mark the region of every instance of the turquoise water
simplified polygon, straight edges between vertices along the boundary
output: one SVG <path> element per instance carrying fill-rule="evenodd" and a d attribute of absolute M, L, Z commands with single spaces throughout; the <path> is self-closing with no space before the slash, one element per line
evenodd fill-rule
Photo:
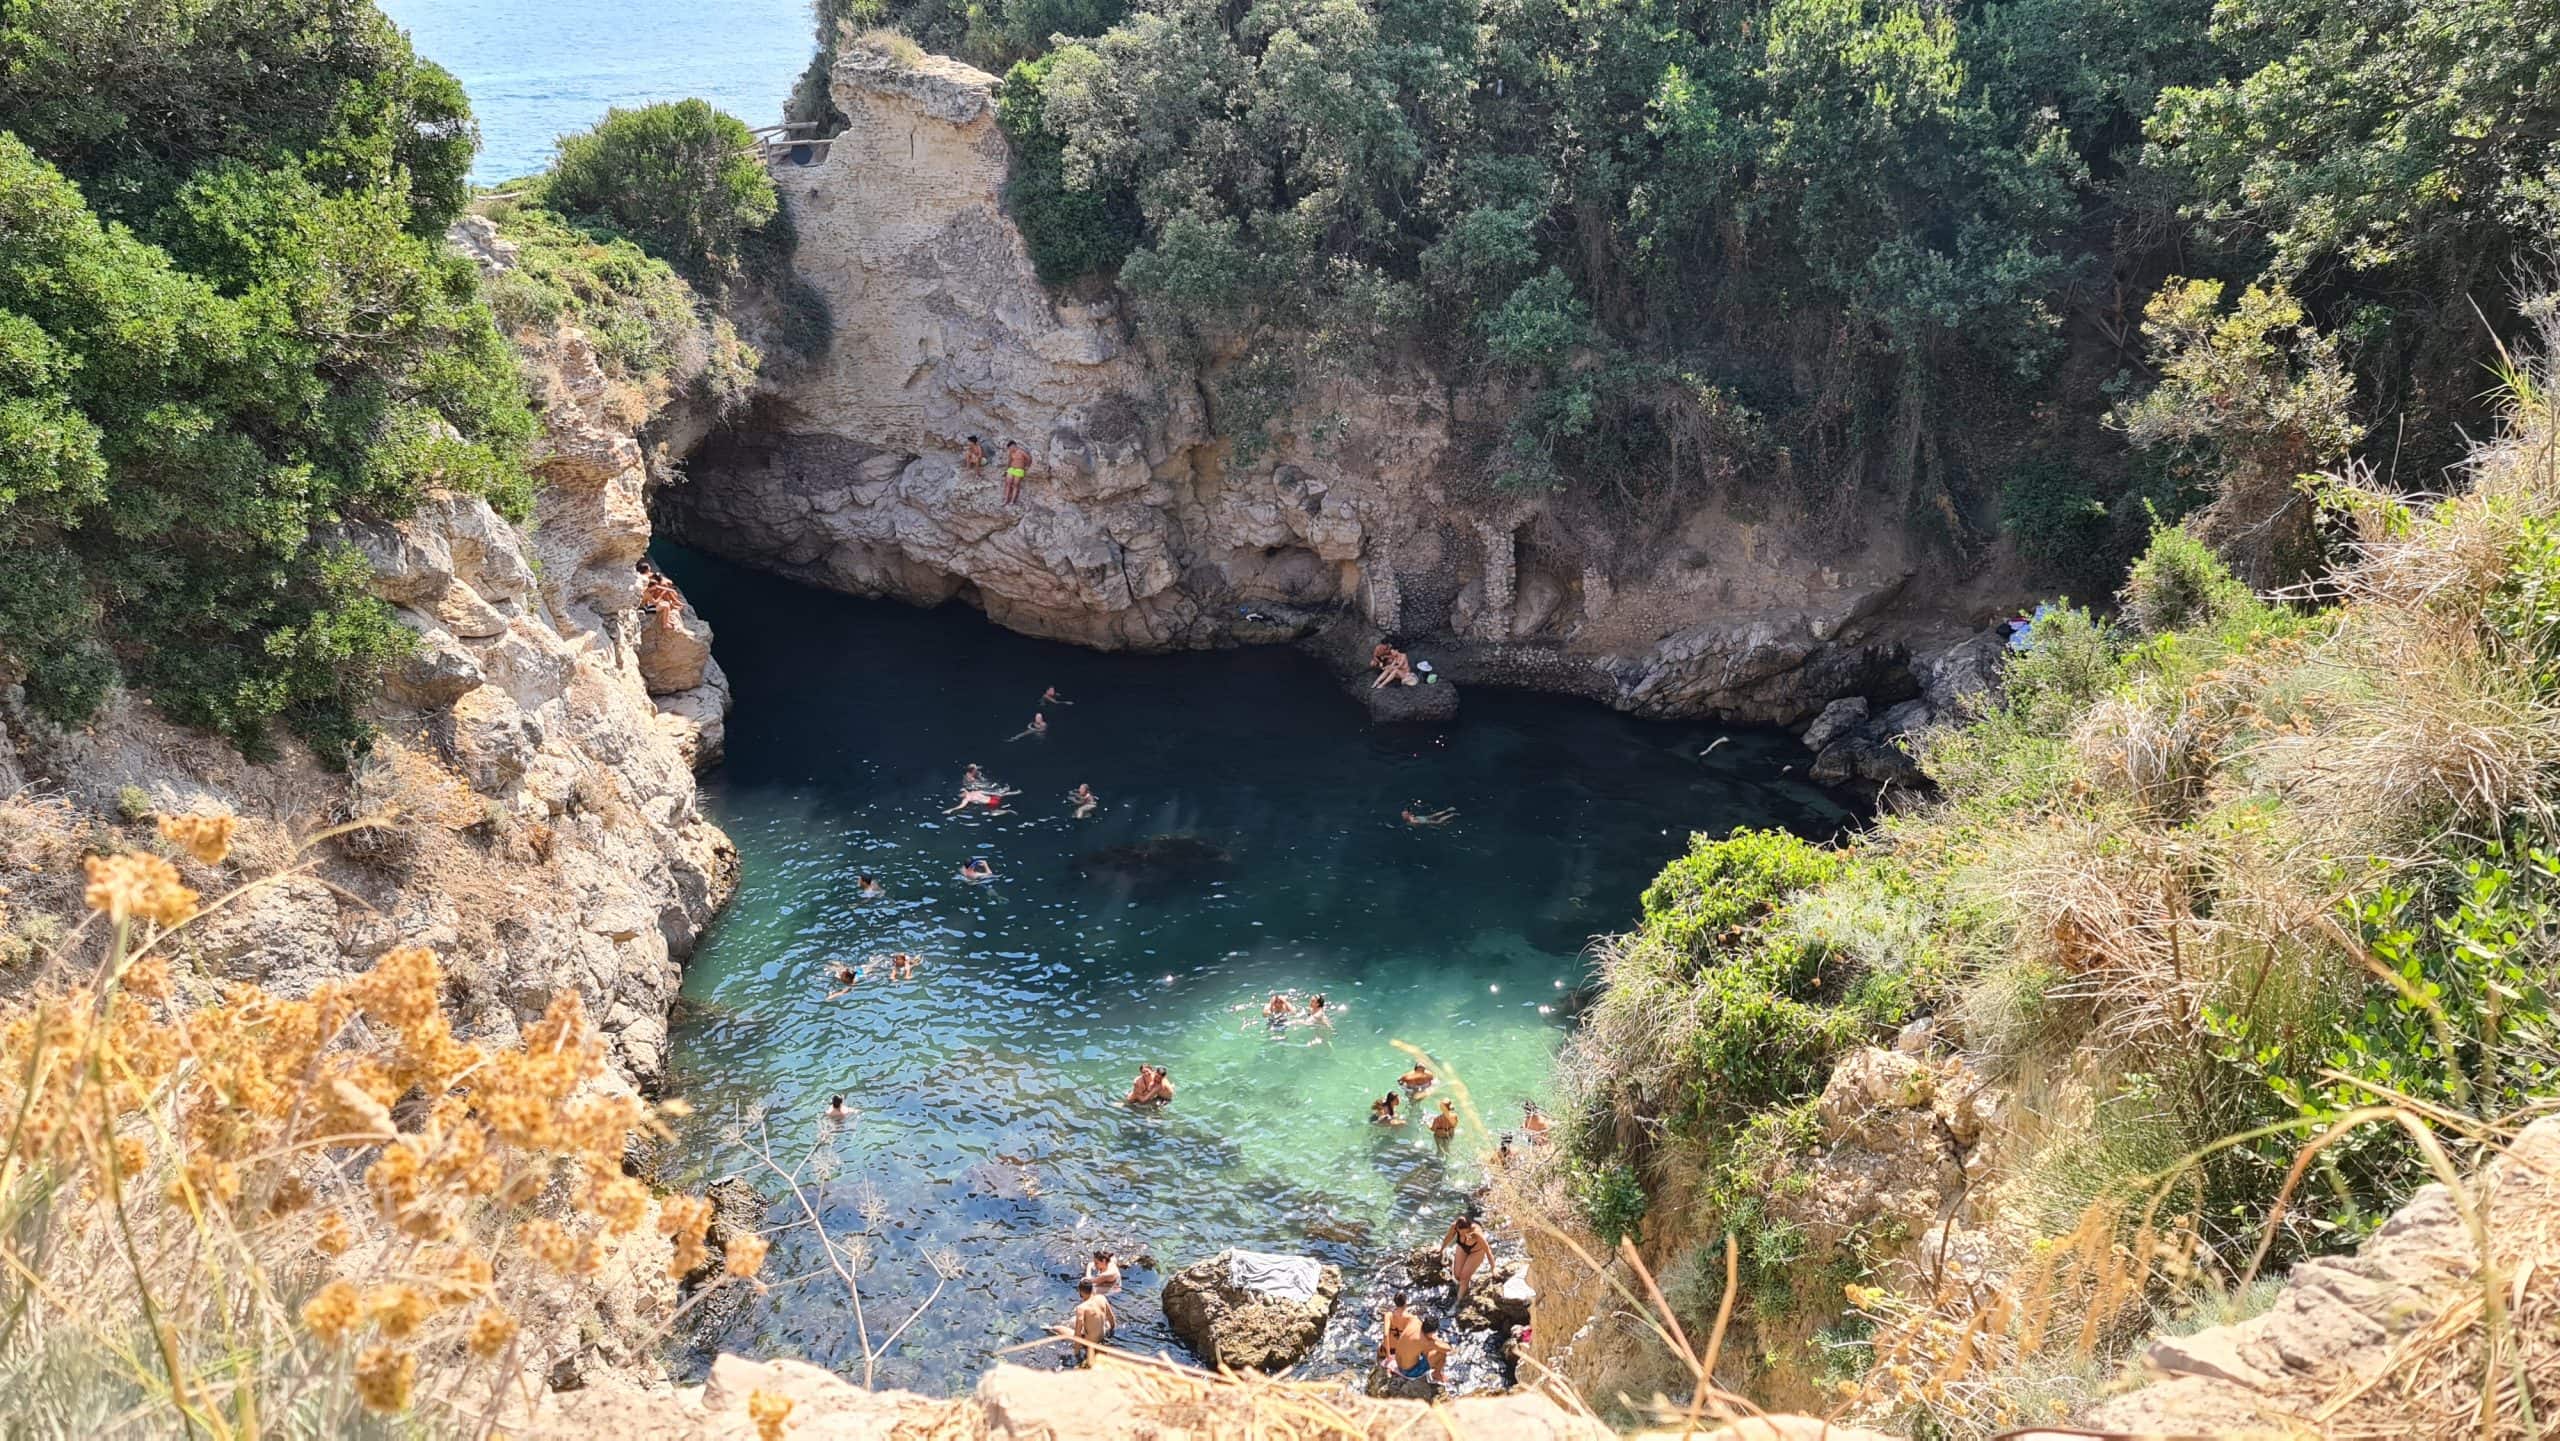
<path fill-rule="evenodd" d="M 471 178 L 485 184 L 532 173 L 545 167 L 557 136 L 589 127 L 611 107 L 698 96 L 756 126 L 777 123 L 790 87 L 814 52 L 814 25 L 805 0 L 548 0 L 382 0 L 382 8 L 410 34 L 419 52 L 457 74 L 470 98 L 485 142 Z"/>
<path fill-rule="evenodd" d="M 1776 822 L 1827 835 L 1846 818 L 1822 793 L 1777 774 L 1803 754 L 1787 737 L 1743 733 L 1701 760 L 1718 728 L 1637 722 L 1582 703 L 1474 689 L 1447 730 L 1376 729 L 1311 661 L 1272 649 L 1152 657 L 1091 653 L 1011 635 L 958 608 L 929 613 L 815 593 L 679 552 L 664 559 L 718 629 L 718 653 L 737 689 L 727 765 L 706 779 L 707 806 L 740 846 L 743 886 L 690 965 L 676 1040 L 675 1087 L 699 1108 L 687 1155 L 697 1180 L 755 1166 L 759 1143 L 795 1171 L 833 1234 L 864 1234 L 866 1318 L 875 1342 L 933 1287 L 937 1255 L 959 1275 L 880 1363 L 880 1382 L 933 1391 L 965 1387 L 994 1353 L 1065 1317 L 1083 1255 L 1099 1245 L 1175 1267 L 1227 1245 L 1312 1254 L 1355 1268 L 1437 1234 L 1480 1176 L 1491 1133 L 1472 1122 L 1445 1153 L 1420 1132 L 1368 1126 L 1366 1108 L 1409 1064 L 1392 1040 L 1421 1046 L 1462 1080 L 1491 1126 L 1516 1124 L 1521 1099 L 1541 1096 L 1588 938 L 1627 923 L 1641 889 L 1691 831 Z M 723 1344 L 803 1355 L 859 1374 L 860 1351 L 841 1282 L 830 1276 L 786 1284 L 732 1323 Z M 1166 835 L 1200 838 L 1226 862 L 1154 875 L 1079 858 Z M 828 965 L 897 949 L 926 958 L 912 982 L 874 981 L 829 1001 Z M 1167 1350 L 1154 1269 L 1134 1269 L 1120 1307 L 1124 1341 Z M 1330 1031 L 1264 1026 L 1258 1003 L 1282 989 L 1325 993 L 1341 1012 Z M 996 818 L 943 817 L 971 761 L 1021 792 Z M 1166 1064 L 1179 1098 L 1159 1115 L 1117 1105 L 1139 1062 Z M 778 1233 L 768 1276 L 799 1277 L 825 1265 L 805 1225 Z M 1064 696 L 1045 739 L 1012 741 L 1048 685 Z M 1409 801 L 1461 809 L 1446 829 L 1412 830 L 1397 815 Z M 1079 823 L 1064 798 L 1089 782 L 1104 808 Z M 980 855 L 999 879 L 964 885 L 955 868 Z M 859 1113 L 848 1125 L 821 1114 L 837 1092 Z M 885 899 L 856 893 L 862 870 L 886 883 Z"/>

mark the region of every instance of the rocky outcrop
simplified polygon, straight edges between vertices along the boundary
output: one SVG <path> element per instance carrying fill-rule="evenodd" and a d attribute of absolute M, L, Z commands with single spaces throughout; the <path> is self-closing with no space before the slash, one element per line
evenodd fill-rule
<path fill-rule="evenodd" d="M 1243 1253 L 1224 1251 L 1172 1274 L 1165 1282 L 1161 1298 L 1170 1329 L 1210 1367 L 1279 1371 L 1295 1364 L 1316 1348 L 1344 1285 L 1339 1267 L 1319 1266 L 1312 1296 L 1277 1294 L 1238 1280 L 1234 1260 Z"/>
<path fill-rule="evenodd" d="M 992 1368 L 969 1397 L 935 1400 L 904 1392 L 872 1392 L 814 1366 L 787 1360 L 760 1363 L 722 1354 L 704 1386 L 648 1388 L 606 1385 L 548 1397 L 510 1433 L 534 1441 L 610 1436 L 622 1441 L 746 1441 L 760 1434 L 755 1413 L 777 1416 L 778 1432 L 799 1441 L 871 1441 L 894 1436 L 940 1437 L 950 1441 L 1135 1441 L 1140 1438 L 1258 1434 L 1270 1427 L 1268 1385 L 1252 1387 L 1199 1373 L 1106 1361 L 1094 1368 L 1057 1372 L 1006 1364 Z M 1460 1398 L 1437 1411 L 1411 1402 L 1374 1403 L 1326 1395 L 1319 1403 L 1347 1432 L 1384 1440 L 1442 1428 L 1475 1441 L 1607 1441 L 1613 1433 L 1596 1421 L 1570 1413 L 1540 1393 Z"/>
<path fill-rule="evenodd" d="M 2155 1341 L 2145 1354 L 2152 1382 L 2097 1406 L 2083 1426 L 2114 1432 L 2262 1437 L 2485 1434 L 2478 1413 L 2483 1335 L 2482 1253 L 2451 1190 L 2430 1184 L 2350 1256 L 2312 1258 L 2296 1265 L 2269 1310 L 2239 1323 Z M 2560 1171 L 2560 1118 L 2535 1121 L 2471 1185 L 2504 1313 L 2503 1411 L 2514 1425 L 2495 1434 L 2526 1434 L 2510 1379 L 2530 1375 L 2533 1392 L 2545 1393 L 2560 1359 Z"/>
<path fill-rule="evenodd" d="M 1278 612 L 1353 616 L 1405 641 L 1430 640 L 1447 678 L 1570 692 L 1642 713 L 1793 723 L 1835 696 L 1906 685 L 1909 654 L 1959 636 L 2010 596 L 1998 579 L 1953 574 L 1892 520 L 1851 542 L 1800 535 L 1712 499 L 1636 522 L 1568 498 L 1498 494 L 1489 480 L 1491 447 L 1509 403 L 1483 386 L 1455 386 L 1416 362 L 1312 387 L 1243 454 L 1212 408 L 1210 378 L 1151 349 L 1107 292 L 1058 298 L 1042 287 L 1000 199 L 1011 162 L 994 114 L 995 77 L 942 57 L 904 57 L 856 42 L 840 47 L 832 95 L 848 122 L 818 163 L 775 172 L 797 228 L 796 277 L 825 299 L 838 325 L 826 355 L 776 375 L 752 424 L 709 440 L 687 465 L 693 483 L 661 493 L 665 529 L 691 543 L 820 586 L 929 604 L 961 599 L 1015 630 L 1106 648 L 1174 648 L 1270 640 Z M 1037 459 L 1019 505 L 1003 502 L 1000 446 L 1019 440 Z M 973 434 L 991 453 L 981 470 L 961 463 Z"/>

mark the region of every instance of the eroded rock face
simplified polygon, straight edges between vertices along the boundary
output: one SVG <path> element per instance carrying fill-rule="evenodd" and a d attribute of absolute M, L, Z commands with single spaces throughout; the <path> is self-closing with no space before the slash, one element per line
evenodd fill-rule
<path fill-rule="evenodd" d="M 1234 1252 L 1220 1252 L 1166 1278 L 1161 1299 L 1172 1331 L 1208 1365 L 1278 1372 L 1303 1359 L 1318 1343 L 1343 1287 L 1340 1268 L 1322 1265 L 1314 1298 L 1293 1300 L 1237 1286 L 1230 1271 Z"/>
<path fill-rule="evenodd" d="M 693 482 L 660 493 L 661 524 L 684 541 L 815 585 L 930 604 L 961 598 L 1012 629 L 1098 647 L 1160 649 L 1268 640 L 1273 609 L 1356 616 L 1405 642 L 1429 641 L 1446 677 L 1580 694 L 1635 712 L 1794 723 L 1838 695 L 1884 691 L 1918 649 L 1955 640 L 2014 596 L 2000 574 L 1951 574 L 1887 516 L 1854 542 L 1805 539 L 1709 500 L 1660 521 L 1610 520 L 1588 505 L 1496 494 L 1487 475 L 1484 439 L 1510 409 L 1502 394 L 1454 385 L 1415 362 L 1315 388 L 1272 424 L 1249 462 L 1218 431 L 1201 375 L 1148 347 L 1111 298 L 1059 300 L 1042 287 L 1000 200 L 1010 157 L 993 115 L 994 77 L 939 56 L 907 61 L 857 43 L 841 47 L 832 94 L 849 122 L 820 163 L 776 171 L 799 232 L 796 267 L 837 321 L 829 353 L 770 382 L 755 425 L 712 439 L 687 465 Z M 1003 503 L 1001 448 L 1010 439 L 1037 457 L 1018 506 Z M 969 436 L 988 449 L 982 470 L 961 463 Z"/>

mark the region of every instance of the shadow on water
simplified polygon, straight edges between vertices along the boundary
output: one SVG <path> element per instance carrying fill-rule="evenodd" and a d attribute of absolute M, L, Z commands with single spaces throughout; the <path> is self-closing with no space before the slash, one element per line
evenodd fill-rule
<path fill-rule="evenodd" d="M 1303 657 L 1267 649 L 1143 657 L 1083 651 L 1019 637 L 956 609 L 930 612 L 815 593 L 678 551 L 661 558 L 718 627 L 718 653 L 737 690 L 727 765 L 705 779 L 706 805 L 740 845 L 742 889 L 689 964 L 673 1079 L 699 1110 L 679 1160 L 694 1181 L 757 1168 L 757 1137 L 798 1174 L 832 1235 L 861 1235 L 864 1314 L 875 1343 L 934 1288 L 938 1265 L 957 1276 L 876 1367 L 878 1384 L 942 1393 L 967 1387 L 995 1353 L 1062 1320 L 1084 1257 L 1097 1246 L 1144 1258 L 1118 1302 L 1124 1344 L 1174 1352 L 1157 1299 L 1162 1274 L 1228 1245 L 1317 1256 L 1347 1267 L 1352 1290 L 1323 1354 L 1356 1360 L 1379 1262 L 1436 1236 L 1475 1185 L 1494 1137 L 1472 1131 L 1442 1153 L 1419 1130 L 1370 1127 L 1366 1108 L 1408 1064 L 1391 1040 L 1419 1044 L 1462 1074 L 1493 1125 L 1543 1096 L 1590 936 L 1625 926 L 1643 887 L 1693 832 L 1772 824 L 1829 836 L 1852 818 L 1819 790 L 1780 773 L 1803 758 L 1789 737 L 1700 726 L 1636 721 L 1583 703 L 1476 689 L 1454 727 L 1381 730 Z M 715 1342 L 778 1348 L 860 1374 L 852 1311 L 797 1210 L 776 1209 L 771 1293 Z M 944 815 L 970 762 L 1017 790 L 1002 816 Z M 829 967 L 894 951 L 924 958 L 911 982 L 875 974 L 832 1001 Z M 1329 996 L 1332 1025 L 1267 1027 L 1259 1004 L 1274 989 Z M 1167 1066 L 1178 1097 L 1153 1115 L 1116 1104 L 1141 1061 Z M 1446 829 L 1406 828 L 1397 811 L 1412 802 L 1460 809 Z M 1045 738 L 1013 741 L 1050 685 L 1062 692 Z M 1102 808 L 1078 822 L 1066 795 L 1090 783 Z M 967 885 L 956 868 L 984 856 L 997 879 Z M 850 1125 L 822 1119 L 829 1095 L 858 1110 Z M 860 874 L 878 876 L 887 895 L 861 896 Z"/>

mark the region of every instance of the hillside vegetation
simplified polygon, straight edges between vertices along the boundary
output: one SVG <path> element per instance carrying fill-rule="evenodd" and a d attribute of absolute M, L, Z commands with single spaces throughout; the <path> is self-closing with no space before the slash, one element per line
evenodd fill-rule
<path fill-rule="evenodd" d="M 2110 434 L 2096 422 L 2161 379 L 2141 335 L 2152 296 L 2211 280 L 2227 313 L 2253 285 L 2302 326 L 2275 325 L 2276 358 L 2337 369 L 2364 431 L 2321 422 L 2286 429 L 2311 444 L 2271 491 L 2242 486 L 2230 530 L 2303 521 L 2291 474 L 2336 463 L 2362 435 L 2411 478 L 2459 458 L 2457 422 L 2486 423 L 2476 365 L 2487 325 L 2512 335 L 2514 270 L 2551 228 L 2555 97 L 2540 73 L 2542 11 L 2519 0 L 2025 0 L 1937 7 L 1908 0 L 1700 0 L 1580 7 L 1483 0 L 987 0 L 823 0 L 819 59 L 795 98 L 795 116 L 837 123 L 822 80 L 839 38 L 885 23 L 998 72 L 1018 169 L 1010 201 L 1046 279 L 1116 279 L 1162 345 L 1210 361 L 1219 428 L 1245 453 L 1311 380 L 1413 359 L 1504 396 L 1459 468 L 1503 485 L 1618 501 L 1708 494 L 1842 538 L 1889 523 L 1966 556 L 2006 533 L 2057 583 L 2089 596 L 2111 593 L 2151 528 L 2225 495 L 2214 444 L 2155 426 Z M 2315 556 L 2294 544 L 2241 560 L 2253 582 L 2293 580 Z"/>
<path fill-rule="evenodd" d="M 1645 895 L 1643 925 L 1604 951 L 1601 993 L 1565 1063 L 1582 1105 L 1557 1179 L 1595 1231 L 1639 1236 L 1695 1306 L 1714 1307 L 1726 1234 L 1736 1237 L 1759 1386 L 1842 1380 L 1879 1409 L 1965 1433 L 2015 1419 L 2032 1366 L 1962 1403 L 1949 1383 L 2043 1323 L 2025 1306 L 1980 1323 L 1992 1291 L 2088 1241 L 2140 1264 L 2053 1343 L 2119 1344 L 2199 1293 L 2229 1290 L 2267 1263 L 2354 1243 L 2447 1162 L 2464 1169 L 2553 1098 L 2560 1053 L 2549 988 L 2560 932 L 2560 790 L 2560 427 L 2548 360 L 2509 369 L 2501 434 L 2475 451 L 2455 497 L 2395 497 L 2359 470 L 2333 477 L 2321 497 L 2352 536 L 2344 562 L 2304 604 L 2277 605 L 2251 594 L 2189 533 L 2163 530 L 2129 576 L 2115 621 L 2067 608 L 2041 620 L 1996 705 L 1921 744 L 1937 796 L 1891 813 L 1844 850 L 1758 832 L 1698 838 Z M 1906 1263 L 1915 1234 L 1820 1228 L 1821 1091 L 1839 1060 L 1921 1017 L 2008 1101 L 1964 1255 L 1976 1286 L 1944 1290 Z M 1913 1318 L 1944 1307 L 1991 1338 L 1932 1367 L 1910 1347 Z M 1867 1365 L 1895 1337 L 1893 1376 Z"/>
<path fill-rule="evenodd" d="M 20 684 L 35 711 L 60 725 L 86 721 L 120 680 L 145 691 L 172 716 L 264 754 L 279 723 L 334 760 L 360 750 L 375 680 L 411 638 L 366 591 L 366 568 L 331 535 L 341 519 L 399 517 L 432 490 L 483 495 L 516 520 L 531 513 L 535 423 L 524 380 L 467 260 L 445 243 L 478 138 L 463 91 L 368 3 L 54 0 L 0 11 L 0 552 L 0 682 Z M 769 180 L 737 151 L 743 126 L 697 103 L 621 113 L 565 151 L 562 214 L 525 224 L 540 259 L 500 297 L 510 331 L 566 320 L 595 324 L 607 360 L 639 385 L 676 371 L 734 399 L 755 362 L 664 262 L 716 281 L 775 210 Z M 700 186 L 705 152 L 719 188 Z"/>

